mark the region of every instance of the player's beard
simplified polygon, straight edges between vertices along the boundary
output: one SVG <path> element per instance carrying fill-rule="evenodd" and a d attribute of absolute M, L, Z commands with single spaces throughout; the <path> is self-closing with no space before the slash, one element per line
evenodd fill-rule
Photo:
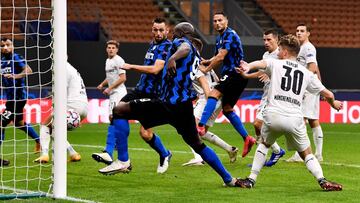
<path fill-rule="evenodd" d="M 161 38 L 156 38 L 155 36 L 155 42 L 158 43 L 159 43 L 165 40 L 167 38 L 165 36 Z"/>

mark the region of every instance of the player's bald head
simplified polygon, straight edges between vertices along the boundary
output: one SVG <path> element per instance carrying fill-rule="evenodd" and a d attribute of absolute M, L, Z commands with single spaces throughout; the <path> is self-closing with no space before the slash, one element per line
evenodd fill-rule
<path fill-rule="evenodd" d="M 182 22 L 178 24 L 174 27 L 174 38 L 180 38 L 187 35 L 191 35 L 193 34 L 195 30 L 192 24 L 191 24 L 187 22 Z"/>

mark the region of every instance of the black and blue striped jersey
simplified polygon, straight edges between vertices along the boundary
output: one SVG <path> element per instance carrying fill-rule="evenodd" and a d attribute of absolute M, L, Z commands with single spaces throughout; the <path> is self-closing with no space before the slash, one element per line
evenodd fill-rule
<path fill-rule="evenodd" d="M 169 52 L 163 72 L 162 81 L 162 87 L 161 100 L 167 103 L 175 104 L 192 100 L 196 99 L 196 93 L 193 88 L 191 79 L 190 74 L 195 66 L 197 66 L 200 60 L 200 56 L 195 48 L 192 44 L 187 38 L 183 37 L 184 38 L 175 39 Z M 187 43 L 191 48 L 191 49 L 187 56 L 176 61 L 176 76 L 171 76 L 167 75 L 167 64 L 169 57 L 174 54 L 183 43 Z"/>
<path fill-rule="evenodd" d="M 154 65 L 156 60 L 161 60 L 165 61 L 166 59 L 172 43 L 170 40 L 166 39 L 159 43 L 156 43 L 152 42 L 145 56 L 144 63 L 145 66 L 149 66 Z M 161 73 L 155 74 L 148 74 L 142 73 L 144 74 L 141 74 L 139 82 L 137 84 L 135 89 L 140 92 L 148 94 L 159 95 L 161 86 L 161 79 L 162 75 Z"/>
<path fill-rule="evenodd" d="M 7 101 L 8 100 L 23 100 L 27 98 L 27 93 L 25 89 L 25 78 L 16 79 L 10 78 L 6 78 L 2 75 L 7 74 L 18 74 L 22 72 L 26 66 L 25 58 L 24 60 L 22 56 L 21 56 L 15 53 L 7 55 L 3 54 L 1 60 L 1 66 L 2 84 L 2 88 L 5 93 Z"/>
<path fill-rule="evenodd" d="M 223 76 L 229 74 L 236 73 L 235 68 L 239 66 L 240 62 L 243 58 L 244 57 L 242 45 L 240 38 L 236 32 L 230 28 L 228 27 L 221 35 L 217 36 L 216 41 L 216 46 L 215 55 L 217 55 L 220 48 L 221 49 L 226 49 L 228 52 L 223 61 L 223 63 L 221 71 L 221 75 Z"/>

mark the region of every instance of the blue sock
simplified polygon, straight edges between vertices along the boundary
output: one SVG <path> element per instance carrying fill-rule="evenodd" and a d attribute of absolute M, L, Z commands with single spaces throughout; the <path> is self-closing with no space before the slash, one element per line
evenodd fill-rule
<path fill-rule="evenodd" d="M 164 158 L 168 156 L 170 154 L 169 152 L 162 143 L 160 137 L 158 136 L 154 133 L 153 132 L 153 136 L 151 140 L 147 142 L 160 156 L 160 157 Z"/>
<path fill-rule="evenodd" d="M 228 113 L 224 113 L 224 114 L 234 127 L 237 131 L 243 138 L 244 140 L 248 135 L 248 134 L 241 121 L 239 116 L 236 115 L 235 112 L 232 111 Z"/>
<path fill-rule="evenodd" d="M 199 153 L 205 162 L 209 164 L 222 178 L 224 182 L 224 183 L 228 183 L 232 181 L 232 177 L 230 173 L 226 170 L 220 160 L 216 154 L 210 147 L 207 146 Z"/>
<path fill-rule="evenodd" d="M 200 120 L 199 125 L 204 126 L 205 126 L 209 118 L 210 118 L 214 111 L 218 100 L 217 99 L 213 97 L 209 97 L 207 101 L 206 105 L 202 114 L 202 116 Z"/>
<path fill-rule="evenodd" d="M 39 142 L 39 136 L 34 129 L 30 124 L 24 124 L 26 125 L 19 128 L 19 129 L 25 132 L 26 133 L 37 142 Z"/>
<path fill-rule="evenodd" d="M 118 151 L 118 160 L 122 161 L 124 162 L 129 160 L 128 149 L 128 140 L 129 132 L 130 132 L 128 120 L 124 119 L 113 119 L 113 123 L 114 127 L 117 151 Z"/>
<path fill-rule="evenodd" d="M 113 124 L 110 124 L 108 127 L 108 132 L 106 142 L 105 152 L 106 151 L 112 158 L 113 154 L 113 153 L 115 145 L 115 128 Z"/>

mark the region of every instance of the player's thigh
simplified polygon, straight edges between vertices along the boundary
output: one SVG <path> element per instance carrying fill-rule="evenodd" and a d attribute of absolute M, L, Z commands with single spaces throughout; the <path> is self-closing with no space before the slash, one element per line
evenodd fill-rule
<path fill-rule="evenodd" d="M 71 109 L 77 112 L 81 117 L 81 119 L 85 118 L 87 116 L 88 110 L 88 104 L 84 102 L 70 102 L 72 103 L 67 103 L 67 110 Z"/>
<path fill-rule="evenodd" d="M 184 102 L 186 103 L 176 104 L 177 105 L 171 107 L 172 114 L 171 116 L 171 120 L 170 124 L 174 127 L 175 127 L 177 131 L 183 138 L 187 144 L 191 145 L 196 144 L 194 145 L 201 144 L 201 143 L 196 127 L 195 116 L 194 118 L 193 110 L 191 102 Z"/>
<path fill-rule="evenodd" d="M 271 145 L 275 143 L 275 142 L 282 134 L 281 130 L 277 128 L 272 125 L 272 121 L 271 120 L 267 120 L 269 121 L 264 122 L 261 128 L 261 134 L 259 138 L 259 141 L 266 143 L 267 145 Z"/>
<path fill-rule="evenodd" d="M 110 94 L 109 101 L 109 115 L 112 115 L 114 107 L 117 105 L 126 94 L 123 93 L 125 92 L 121 92 L 119 93 L 115 93 L 111 95 Z"/>
<path fill-rule="evenodd" d="M 289 150 L 295 150 L 299 152 L 301 152 L 311 146 L 309 138 L 307 134 L 306 127 L 304 120 L 301 118 L 294 117 L 289 119 L 288 120 L 288 125 L 286 125 L 287 128 L 285 136 L 286 136 L 287 144 Z"/>
<path fill-rule="evenodd" d="M 141 123 L 145 130 L 146 129 L 147 129 L 157 126 L 168 123 L 171 117 L 171 113 L 164 103 L 163 104 L 160 100 L 144 98 L 145 99 L 139 99 L 133 100 L 129 102 L 130 108 L 130 112 L 125 114 L 123 118 L 137 120 Z"/>
<path fill-rule="evenodd" d="M 256 119 L 260 120 L 264 120 L 263 117 L 263 113 L 267 103 L 265 98 L 262 98 L 256 112 Z"/>
<path fill-rule="evenodd" d="M 305 118 L 312 119 L 319 119 L 320 103 L 320 95 L 318 94 L 312 94 L 308 92 L 305 92 L 303 101 L 302 106 L 302 111 Z"/>
<path fill-rule="evenodd" d="M 221 88 L 222 90 L 223 95 L 222 102 L 223 107 L 227 105 L 229 105 L 232 107 L 235 105 L 240 97 L 240 96 L 244 90 L 247 84 L 248 80 L 241 78 L 241 76 L 230 76 L 223 81 L 218 82 L 220 83 L 214 88 Z"/>
<path fill-rule="evenodd" d="M 25 100 L 21 100 L 19 101 L 15 101 L 14 104 L 15 106 L 14 107 L 15 113 L 14 111 L 15 115 L 14 115 L 15 117 L 15 123 L 17 123 L 23 121 L 23 116 L 24 106 L 25 106 L 27 101 Z"/>
<path fill-rule="evenodd" d="M 199 97 L 199 98 L 196 102 L 194 108 L 194 114 L 195 118 L 200 119 L 201 119 L 202 114 L 207 102 L 206 98 L 204 97 Z"/>

